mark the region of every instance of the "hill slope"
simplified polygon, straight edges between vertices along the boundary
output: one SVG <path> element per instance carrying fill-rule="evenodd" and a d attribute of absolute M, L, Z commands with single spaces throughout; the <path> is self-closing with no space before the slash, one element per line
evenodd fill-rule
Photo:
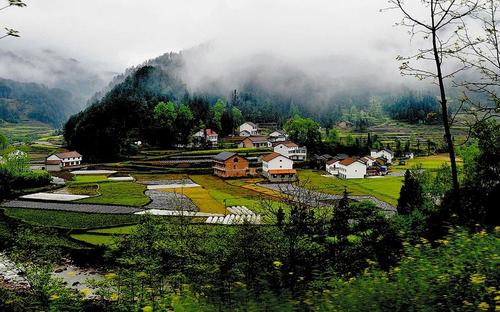
<path fill-rule="evenodd" d="M 0 78 L 0 120 L 11 122 L 15 122 L 28 119 L 47 123 L 55 127 L 60 127 L 67 119 L 72 114 L 78 111 L 81 106 L 82 99 L 75 97 L 69 92 L 61 89 L 51 88 L 35 83 L 24 83 Z"/>

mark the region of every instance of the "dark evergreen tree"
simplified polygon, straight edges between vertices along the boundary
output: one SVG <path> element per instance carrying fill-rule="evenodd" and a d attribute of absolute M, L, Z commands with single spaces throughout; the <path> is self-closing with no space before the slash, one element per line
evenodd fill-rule
<path fill-rule="evenodd" d="M 405 173 L 404 179 L 404 183 L 400 191 L 400 198 L 398 199 L 397 212 L 400 214 L 408 214 L 417 209 L 422 208 L 424 202 L 423 191 L 419 181 L 414 177 L 411 171 L 407 169 Z"/>

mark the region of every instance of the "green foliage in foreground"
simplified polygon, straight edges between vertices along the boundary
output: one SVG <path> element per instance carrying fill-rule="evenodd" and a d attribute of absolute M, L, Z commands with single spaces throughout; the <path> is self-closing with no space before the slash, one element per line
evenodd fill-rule
<path fill-rule="evenodd" d="M 121 225 L 134 224 L 140 221 L 140 216 L 136 215 L 122 214 L 107 214 L 104 216 L 101 214 L 95 214 L 72 212 L 39 210 L 33 209 L 11 208 L 4 208 L 4 212 L 6 216 L 23 222 L 32 225 L 48 227 L 71 229 L 87 229 L 109 227 Z"/>
<path fill-rule="evenodd" d="M 138 207 L 143 206 L 149 203 L 150 199 L 144 194 L 145 188 L 143 185 L 131 182 L 108 182 L 104 183 L 99 183 L 101 196 L 88 198 L 77 201 L 83 203 L 104 204 L 134 206 Z"/>
<path fill-rule="evenodd" d="M 366 271 L 361 277 L 349 281 L 339 280 L 333 281 L 331 291 L 327 291 L 322 305 L 328 310 L 339 311 L 480 311 L 492 311 L 499 308 L 499 297 L 500 273 L 498 269 L 500 249 L 499 232 L 488 234 L 484 232 L 472 234 L 460 231 L 450 235 L 445 239 L 436 242 L 441 245 L 436 248 L 426 241 L 411 247 L 407 247 L 406 255 L 398 266 L 387 272 L 375 269 Z"/>

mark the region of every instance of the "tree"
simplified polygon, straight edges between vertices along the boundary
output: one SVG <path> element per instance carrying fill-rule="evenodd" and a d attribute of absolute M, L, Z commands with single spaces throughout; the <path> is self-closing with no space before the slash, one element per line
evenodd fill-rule
<path fill-rule="evenodd" d="M 159 102 L 154 108 L 154 111 L 155 117 L 162 121 L 167 127 L 171 127 L 177 117 L 176 107 L 174 103 L 170 101 L 166 103 L 162 101 L 163 102 Z"/>
<path fill-rule="evenodd" d="M 0 151 L 1 151 L 7 148 L 9 143 L 8 139 L 2 134 L 0 134 Z"/>
<path fill-rule="evenodd" d="M 468 20 L 461 19 L 461 26 L 457 33 L 458 37 L 457 44 L 457 51 L 454 55 L 473 75 L 467 75 L 466 79 L 461 81 L 454 81 L 455 85 L 466 88 L 462 100 L 463 112 L 458 109 L 457 113 L 464 113 L 474 117 L 473 119 L 469 118 L 462 119 L 471 129 L 475 123 L 498 117 L 500 112 L 500 98 L 498 94 L 498 89 L 500 86 L 500 37 L 499 33 L 500 13 L 500 2 L 497 0 L 482 0 L 477 10 L 470 15 Z M 476 95 L 486 95 L 488 100 L 482 100 L 483 97 L 475 98 Z M 469 24 L 480 27 L 481 31 L 477 31 L 477 27 L 470 27 Z"/>
<path fill-rule="evenodd" d="M 424 205 L 423 191 L 422 187 L 419 182 L 408 168 L 405 173 L 403 186 L 401 188 L 400 192 L 400 196 L 398 200 L 397 210 L 399 214 L 408 214 L 415 210 L 419 209 Z"/>
<path fill-rule="evenodd" d="M 231 110 L 232 119 L 233 123 L 233 131 L 239 127 L 244 121 L 243 115 L 241 111 L 237 107 L 233 106 Z"/>
<path fill-rule="evenodd" d="M 176 121 L 176 127 L 179 134 L 178 141 L 185 144 L 189 141 L 190 134 L 193 127 L 194 116 L 190 108 L 186 104 L 181 104 L 178 109 Z"/>
<path fill-rule="evenodd" d="M 410 5 L 402 0 L 389 0 L 394 7 L 402 12 L 403 18 L 399 25 L 409 28 L 412 38 L 419 34 L 424 40 L 429 41 L 431 47 L 420 48 L 417 53 L 409 57 L 397 56 L 402 63 L 400 67 L 402 74 L 410 75 L 422 80 L 425 79 L 432 79 L 439 87 L 441 109 L 444 129 L 451 164 L 453 188 L 455 196 L 459 197 L 459 187 L 458 174 L 453 139 L 451 134 L 445 80 L 451 78 L 458 72 L 464 69 L 463 67 L 451 70 L 448 74 L 443 72 L 444 62 L 454 54 L 454 40 L 460 28 L 458 24 L 463 18 L 471 15 L 476 9 L 478 5 L 478 1 L 464 0 L 420 0 L 417 6 L 429 12 L 427 18 L 419 18 L 415 12 L 410 12 Z M 422 63 L 420 67 L 416 67 L 410 62 L 414 60 Z M 427 62 L 433 62 L 434 70 L 426 66 Z"/>
<path fill-rule="evenodd" d="M 304 118 L 298 115 L 296 115 L 287 121 L 284 128 L 289 135 L 292 140 L 299 144 L 304 145 L 311 150 L 317 150 L 321 142 L 321 137 L 320 128 L 319 124 L 310 118 Z"/>
<path fill-rule="evenodd" d="M 27 5 L 22 1 L 24 0 L 8 0 L 8 4 L 2 7 L 0 7 L 0 11 L 12 7 L 24 7 Z M 4 35 L 0 35 L 0 39 L 2 39 L 8 37 L 19 37 L 19 31 L 9 28 L 5 27 L 5 33 Z"/>
<path fill-rule="evenodd" d="M 328 133 L 327 140 L 328 144 L 329 143 L 335 144 L 338 143 L 340 135 L 338 130 L 336 128 L 332 128 Z"/>
<path fill-rule="evenodd" d="M 223 115 L 226 110 L 226 106 L 223 100 L 219 99 L 212 108 L 211 112 L 212 114 L 212 123 L 216 131 L 221 131 L 222 127 L 221 123 Z"/>

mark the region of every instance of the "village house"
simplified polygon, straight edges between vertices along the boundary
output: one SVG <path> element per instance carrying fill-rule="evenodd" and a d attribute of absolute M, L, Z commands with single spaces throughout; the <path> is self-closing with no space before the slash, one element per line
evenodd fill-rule
<path fill-rule="evenodd" d="M 266 155 L 262 157 L 262 173 L 269 181 L 274 182 L 288 182 L 295 181 L 297 178 L 296 171 L 293 167 L 293 161 L 290 159 L 278 153 L 274 152 L 273 153 Z"/>
<path fill-rule="evenodd" d="M 247 137 L 241 141 L 238 145 L 239 148 L 268 148 L 272 147 L 272 143 L 265 137 L 259 136 L 249 136 L 251 137 Z"/>
<path fill-rule="evenodd" d="M 213 170 L 214 168 L 214 175 L 224 178 L 239 177 L 244 177 L 248 175 L 253 175 L 257 172 L 255 168 L 249 168 L 249 160 L 235 153 L 231 152 L 222 152 L 217 155 L 213 157 L 214 163 Z"/>
<path fill-rule="evenodd" d="M 338 164 L 340 163 L 341 159 L 334 157 L 334 158 L 326 162 L 326 166 L 325 168 L 327 172 L 331 175 L 338 175 Z"/>
<path fill-rule="evenodd" d="M 361 160 L 362 161 L 368 166 L 366 167 L 372 167 L 376 163 L 376 159 L 370 156 L 364 156 L 366 157 L 362 157 Z"/>
<path fill-rule="evenodd" d="M 48 171 L 59 171 L 63 169 L 75 166 L 81 165 L 82 159 L 82 155 L 75 151 L 71 151 L 69 152 L 65 152 L 52 154 L 48 156 L 45 160 L 45 169 Z"/>
<path fill-rule="evenodd" d="M 285 142 L 284 142 L 277 144 L 274 148 L 274 152 L 278 153 L 295 161 L 303 161 L 306 159 L 307 155 L 307 149 L 304 147 L 299 147 L 296 143 L 289 141 Z"/>
<path fill-rule="evenodd" d="M 370 156 L 373 158 L 377 159 L 378 158 L 385 158 L 388 164 L 392 163 L 393 157 L 394 159 L 394 154 L 391 150 L 387 149 L 378 150 L 372 149 L 370 152 Z"/>
<path fill-rule="evenodd" d="M 203 144 L 205 142 L 210 145 L 215 146 L 217 146 L 218 142 L 218 133 L 211 129 L 201 129 L 193 135 L 193 143 L 198 146 Z"/>
<path fill-rule="evenodd" d="M 288 140 L 288 135 L 282 130 L 276 130 L 272 132 L 271 132 L 268 137 L 271 142 L 284 142 Z"/>
<path fill-rule="evenodd" d="M 251 122 L 245 122 L 244 124 L 240 125 L 239 130 L 239 135 L 242 136 L 258 136 L 259 134 L 257 125 Z"/>
<path fill-rule="evenodd" d="M 344 179 L 349 179 L 364 178 L 367 172 L 367 167 L 365 163 L 358 159 L 350 158 L 346 158 L 338 163 L 338 177 Z"/>

